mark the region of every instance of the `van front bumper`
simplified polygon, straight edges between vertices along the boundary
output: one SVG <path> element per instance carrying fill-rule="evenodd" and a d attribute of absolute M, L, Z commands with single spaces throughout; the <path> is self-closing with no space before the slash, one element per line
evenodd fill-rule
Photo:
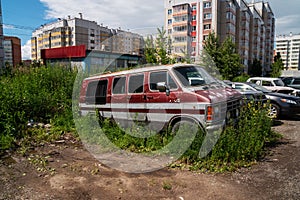
<path fill-rule="evenodd" d="M 226 125 L 225 120 L 217 123 L 209 123 L 206 125 L 206 129 L 207 133 L 212 133 L 216 131 L 223 131 Z"/>

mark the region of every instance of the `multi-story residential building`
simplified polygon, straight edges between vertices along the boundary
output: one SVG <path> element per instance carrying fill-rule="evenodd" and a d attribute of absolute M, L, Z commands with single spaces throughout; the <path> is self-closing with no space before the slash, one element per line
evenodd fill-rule
<path fill-rule="evenodd" d="M 39 60 L 41 57 L 41 49 L 48 49 L 62 47 L 85 45 L 87 50 L 94 50 L 110 52 L 117 53 L 140 53 L 137 50 L 141 49 L 143 44 L 142 42 L 143 38 L 140 35 L 126 31 L 120 30 L 120 28 L 116 30 L 105 27 L 101 24 L 102 25 L 98 25 L 95 21 L 90 21 L 82 18 L 82 14 L 80 12 L 80 18 L 75 18 L 77 17 L 71 18 L 70 16 L 66 19 L 59 19 L 55 22 L 43 25 L 32 33 L 31 45 L 32 53 L 32 60 Z"/>
<path fill-rule="evenodd" d="M 267 72 L 271 70 L 271 64 L 273 60 L 274 43 L 275 37 L 275 19 L 274 14 L 269 3 L 265 2 L 261 1 L 256 2 L 254 1 L 248 5 L 253 12 L 253 21 L 254 19 L 253 28 L 254 32 L 252 37 L 253 39 L 253 58 L 260 60 L 263 67 L 263 76 Z M 261 32 L 259 33 L 256 32 Z M 257 52 L 256 50 L 257 47 Z"/>
<path fill-rule="evenodd" d="M 246 72 L 248 71 L 248 66 L 252 63 L 254 59 L 260 60 L 262 64 L 264 73 L 270 70 L 273 52 L 274 42 L 275 20 L 274 15 L 269 4 L 263 1 L 258 2 L 254 1 L 250 3 L 245 0 L 165 0 L 165 25 L 168 36 L 172 38 L 172 54 L 179 56 L 190 55 L 193 60 L 196 60 L 201 54 L 204 42 L 208 35 L 213 32 L 218 36 L 222 43 L 227 37 L 231 37 L 232 41 L 236 43 L 238 48 L 239 53 Z"/>
<path fill-rule="evenodd" d="M 252 34 L 253 27 L 252 29 L 253 21 L 253 16 L 252 12 L 248 6 L 247 2 L 244 1 L 246 0 L 237 0 L 238 3 L 240 8 L 238 11 L 237 18 L 238 24 L 237 30 L 236 41 L 238 50 L 241 57 L 241 61 L 245 68 L 246 73 L 248 70 L 248 64 L 249 66 L 251 59 L 252 61 L 252 44 L 253 42 L 252 37 L 249 36 Z"/>
<path fill-rule="evenodd" d="M 1 0 L 0 3 L 0 71 L 4 66 L 4 53 L 3 42 L 4 38 L 3 31 L 3 24 L 2 15 L 2 11 Z"/>
<path fill-rule="evenodd" d="M 5 56 L 4 57 L 5 65 L 6 63 L 12 66 L 16 66 L 21 63 L 21 42 L 20 38 L 16 37 L 4 36 L 4 40 L 3 44 L 4 48 L 4 52 Z"/>
<path fill-rule="evenodd" d="M 285 69 L 288 70 L 300 70 L 300 61 L 299 63 L 300 57 L 300 34 L 294 35 L 291 33 L 288 35 L 280 35 L 276 36 L 276 53 L 280 53 L 284 66 Z"/>

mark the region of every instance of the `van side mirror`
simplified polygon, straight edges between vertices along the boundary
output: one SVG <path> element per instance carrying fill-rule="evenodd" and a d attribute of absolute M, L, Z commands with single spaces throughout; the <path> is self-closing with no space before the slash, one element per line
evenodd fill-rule
<path fill-rule="evenodd" d="M 170 94 L 170 90 L 166 84 L 165 82 L 158 82 L 156 85 L 158 90 L 160 91 L 158 92 L 166 92 L 166 95 L 169 96 Z"/>

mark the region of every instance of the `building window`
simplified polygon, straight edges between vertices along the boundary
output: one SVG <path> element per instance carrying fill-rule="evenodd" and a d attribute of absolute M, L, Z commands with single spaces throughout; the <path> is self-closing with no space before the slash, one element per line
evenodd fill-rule
<path fill-rule="evenodd" d="M 204 26 L 204 30 L 208 30 L 211 29 L 211 24 L 205 24 Z"/>
<path fill-rule="evenodd" d="M 172 29 L 168 29 L 168 34 L 171 34 L 172 33 Z"/>
<path fill-rule="evenodd" d="M 180 32 L 187 31 L 187 26 L 177 26 L 179 27 L 174 27 L 174 31 L 176 32 Z"/>
<path fill-rule="evenodd" d="M 168 15 L 171 15 L 172 13 L 172 9 L 168 9 Z"/>
<path fill-rule="evenodd" d="M 196 10 L 197 8 L 196 4 L 195 6 L 194 4 L 192 7 L 192 10 Z"/>
<path fill-rule="evenodd" d="M 194 42 L 196 41 L 196 37 L 194 35 L 192 38 L 193 43 Z"/>
<path fill-rule="evenodd" d="M 212 14 L 210 13 L 205 13 L 204 15 L 204 19 L 211 19 L 212 18 Z"/>
<path fill-rule="evenodd" d="M 172 24 L 172 19 L 168 19 L 168 24 Z"/>
<path fill-rule="evenodd" d="M 192 26 L 192 31 L 196 31 L 196 26 Z"/>
<path fill-rule="evenodd" d="M 204 2 L 203 4 L 204 8 L 211 8 L 211 2 Z"/>
<path fill-rule="evenodd" d="M 193 15 L 192 18 L 192 20 L 196 20 L 196 15 Z"/>
<path fill-rule="evenodd" d="M 203 37 L 203 41 L 205 41 L 208 37 L 208 35 L 204 35 Z"/>

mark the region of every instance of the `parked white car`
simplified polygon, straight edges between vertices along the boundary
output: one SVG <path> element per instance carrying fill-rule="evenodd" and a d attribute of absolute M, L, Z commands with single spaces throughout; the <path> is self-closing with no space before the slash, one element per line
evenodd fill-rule
<path fill-rule="evenodd" d="M 258 85 L 263 86 L 269 90 L 273 92 L 288 94 L 296 96 L 300 96 L 300 90 L 294 89 L 295 88 L 285 86 L 284 82 L 279 78 L 263 77 L 253 77 L 251 78 L 250 78 L 246 81 L 249 82 L 254 83 Z"/>

